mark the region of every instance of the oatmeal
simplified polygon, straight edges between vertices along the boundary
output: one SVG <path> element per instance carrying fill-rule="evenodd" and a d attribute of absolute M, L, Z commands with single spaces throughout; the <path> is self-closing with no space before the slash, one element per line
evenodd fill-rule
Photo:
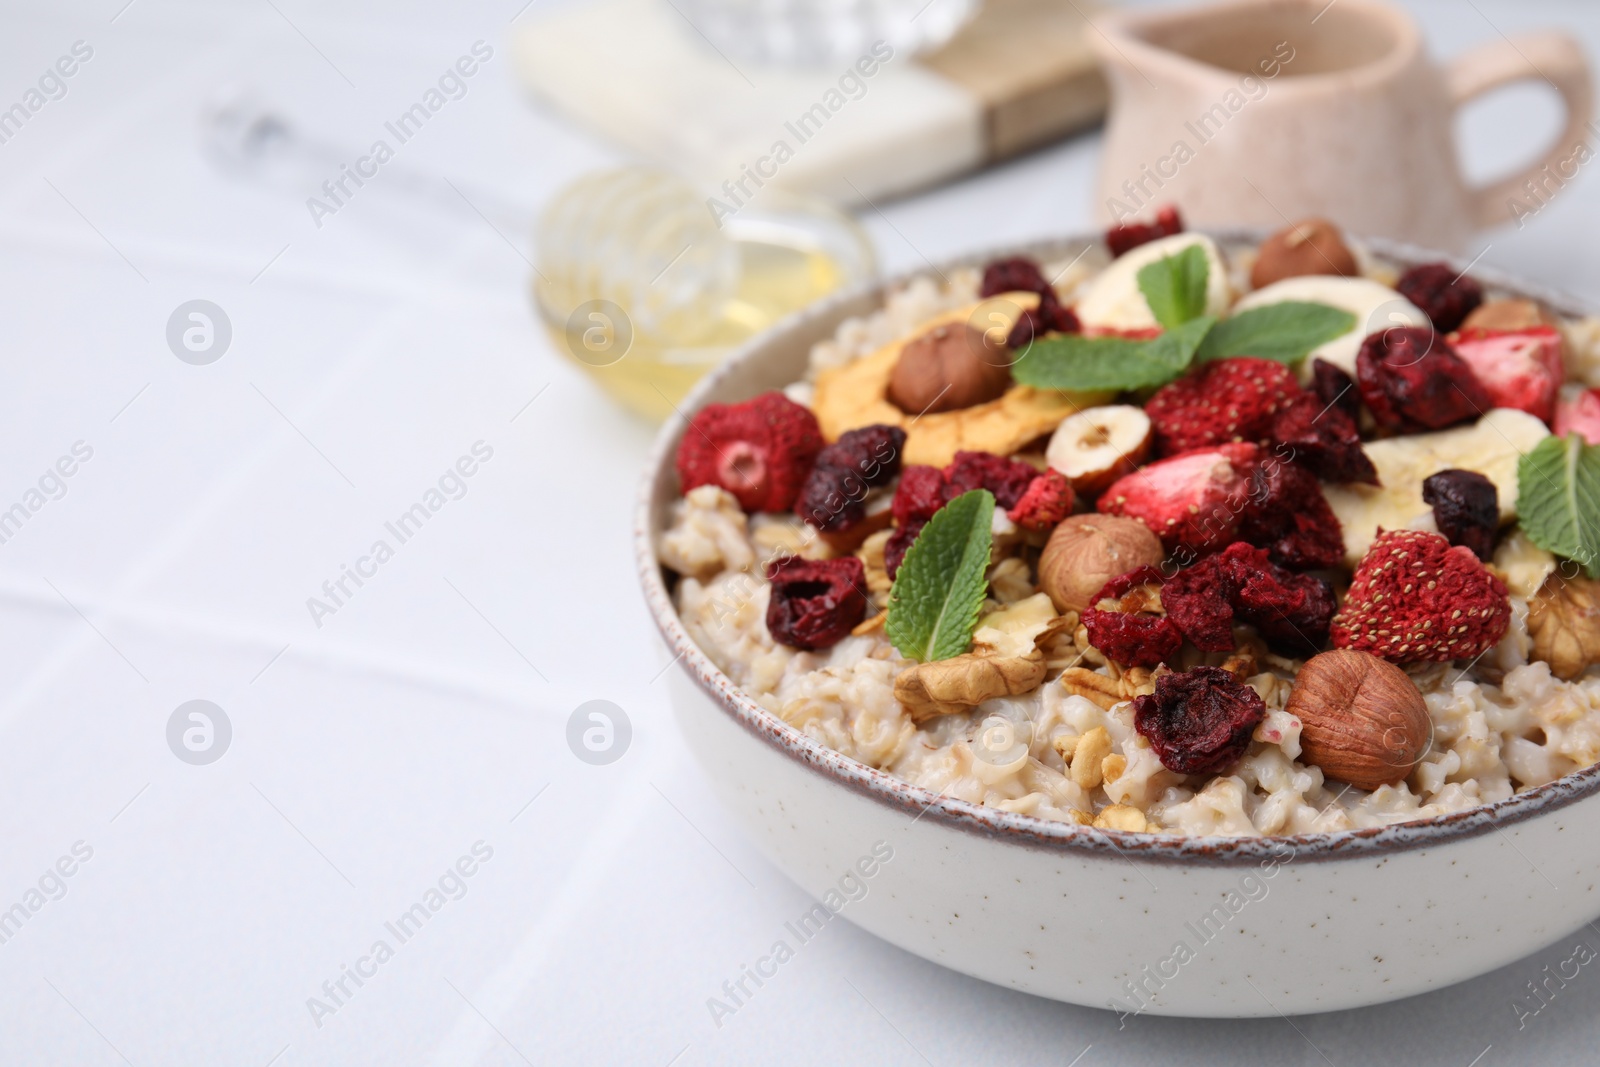
<path fill-rule="evenodd" d="M 1565 482 L 1600 474 L 1600 320 L 1564 320 L 1531 302 L 1502 297 L 1439 264 L 1402 269 L 1350 244 L 1326 221 L 1275 235 L 1260 248 L 1225 248 L 1164 214 L 1156 224 L 1113 232 L 1115 249 L 1052 265 L 1014 259 L 909 284 L 814 348 L 805 380 L 744 404 L 715 405 L 696 415 L 677 464 L 685 488 L 657 545 L 688 635 L 755 703 L 826 746 L 896 777 L 971 803 L 1099 828 L 1188 835 L 1294 834 L 1390 825 L 1496 802 L 1600 760 L 1600 585 L 1589 534 L 1600 522 Z"/>

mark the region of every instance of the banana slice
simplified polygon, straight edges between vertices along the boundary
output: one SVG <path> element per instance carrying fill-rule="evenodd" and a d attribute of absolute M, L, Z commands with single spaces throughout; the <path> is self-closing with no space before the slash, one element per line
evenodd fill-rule
<path fill-rule="evenodd" d="M 1515 518 L 1518 459 L 1550 433 L 1537 417 L 1515 409 L 1494 409 L 1472 426 L 1425 434 L 1402 436 L 1369 443 L 1364 448 L 1377 470 L 1382 486 L 1323 485 L 1323 491 L 1343 527 L 1347 566 L 1355 567 L 1370 547 L 1379 529 L 1404 529 L 1433 512 L 1422 496 L 1422 481 L 1441 470 L 1458 468 L 1480 472 L 1496 485 L 1502 524 Z"/>
<path fill-rule="evenodd" d="M 1093 281 L 1074 309 L 1086 328 L 1111 330 L 1140 330 L 1160 327 L 1138 284 L 1138 272 L 1145 266 L 1198 244 L 1204 251 L 1208 266 L 1206 314 L 1220 316 L 1226 313 L 1233 296 L 1226 266 L 1214 241 L 1202 234 L 1184 233 L 1156 240 L 1134 248 L 1117 259 Z"/>
<path fill-rule="evenodd" d="M 1351 331 L 1313 350 L 1299 367 L 1302 381 L 1311 381 L 1313 359 L 1321 357 L 1355 378 L 1356 358 L 1364 338 L 1373 332 L 1400 326 L 1431 326 L 1425 313 L 1393 289 L 1365 278 L 1314 275 L 1290 278 L 1274 283 L 1247 295 L 1235 305 L 1233 313 L 1289 301 L 1321 303 L 1348 311 L 1356 316 L 1356 324 Z"/>

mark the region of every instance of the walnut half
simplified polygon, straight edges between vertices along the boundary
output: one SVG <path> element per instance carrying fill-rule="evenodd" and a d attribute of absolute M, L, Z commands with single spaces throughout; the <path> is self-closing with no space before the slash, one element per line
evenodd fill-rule
<path fill-rule="evenodd" d="M 985 701 L 996 697 L 1020 695 L 1034 690 L 1042 683 L 1046 669 L 1043 657 L 1036 652 L 1029 656 L 996 656 L 970 653 L 943 660 L 919 664 L 902 672 L 895 678 L 894 695 L 917 723 L 936 716 L 969 711 Z"/>
<path fill-rule="evenodd" d="M 1600 583 L 1583 577 L 1564 578 L 1557 574 L 1548 578 L 1529 603 L 1527 626 L 1533 641 L 1534 657 L 1546 661 L 1555 677 L 1570 681 L 1579 676 L 1590 665 L 1600 661 Z"/>

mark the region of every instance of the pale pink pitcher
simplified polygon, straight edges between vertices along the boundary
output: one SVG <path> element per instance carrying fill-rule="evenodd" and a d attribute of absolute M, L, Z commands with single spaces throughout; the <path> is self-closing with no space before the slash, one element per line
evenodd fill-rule
<path fill-rule="evenodd" d="M 1258 225 L 1275 229 L 1307 215 L 1326 216 L 1355 233 L 1387 236 L 1447 250 L 1459 249 L 1476 229 L 1530 218 L 1594 156 L 1591 150 L 1592 87 L 1589 67 L 1577 41 L 1559 32 L 1540 32 L 1495 40 L 1439 66 L 1428 57 L 1415 22 L 1393 6 L 1369 0 L 1231 0 L 1197 7 L 1108 13 L 1096 18 L 1091 38 L 1107 71 L 1114 99 L 1106 134 L 1097 212 L 1107 224 L 1171 201 L 1197 226 Z M 1483 186 L 1470 185 L 1461 173 L 1453 129 L 1459 107 L 1497 86 L 1545 80 L 1560 93 L 1566 108 L 1565 130 L 1542 158 L 1511 177 Z"/>

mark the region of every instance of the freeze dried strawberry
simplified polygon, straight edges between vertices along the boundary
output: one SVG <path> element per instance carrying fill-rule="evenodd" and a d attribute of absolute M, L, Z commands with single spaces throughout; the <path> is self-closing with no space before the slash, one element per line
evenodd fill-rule
<path fill-rule="evenodd" d="M 1562 349 L 1563 339 L 1559 331 L 1549 326 L 1515 331 L 1470 330 L 1451 337 L 1453 349 L 1471 369 L 1495 407 L 1513 408 L 1528 412 L 1548 423 L 1554 418 L 1558 393 L 1565 377 Z"/>
<path fill-rule="evenodd" d="M 1241 442 L 1194 450 L 1164 459 L 1129 474 L 1113 483 L 1101 496 L 1096 507 L 1103 513 L 1132 517 L 1144 523 L 1171 550 L 1181 546 L 1201 554 L 1235 541 L 1241 513 L 1246 506 L 1252 477 L 1263 454 L 1256 444 Z"/>
<path fill-rule="evenodd" d="M 914 465 L 904 468 L 892 504 L 892 514 L 897 524 L 904 525 L 914 520 L 927 521 L 946 501 L 945 492 L 946 486 L 944 474 L 938 467 Z"/>
<path fill-rule="evenodd" d="M 893 580 L 907 552 L 928 520 L 924 518 L 912 518 L 897 525 L 886 542 L 884 552 L 886 575 Z"/>
<path fill-rule="evenodd" d="M 1002 293 L 1013 292 L 1030 292 L 1041 293 L 1051 287 L 1036 261 L 1030 258 L 1018 256 L 997 260 L 987 264 L 984 270 L 979 292 L 980 297 L 985 299 Z"/>
<path fill-rule="evenodd" d="M 1276 455 L 1264 458 L 1251 473 L 1251 486 L 1238 525 L 1238 539 L 1268 551 L 1274 563 L 1296 570 L 1321 569 L 1339 565 L 1344 555 L 1342 526 L 1327 501 L 1315 476 L 1305 468 Z"/>
<path fill-rule="evenodd" d="M 1154 667 L 1174 657 L 1182 647 L 1183 635 L 1168 617 L 1140 609 L 1150 606 L 1163 580 L 1160 568 L 1148 566 L 1131 571 L 1108 582 L 1082 616 L 1090 644 L 1107 657 L 1124 666 Z"/>
<path fill-rule="evenodd" d="M 1312 363 L 1313 379 L 1313 391 L 1322 404 L 1335 407 L 1345 412 L 1353 420 L 1359 417 L 1361 399 L 1355 381 L 1344 371 L 1337 366 L 1320 358 L 1315 358 Z"/>
<path fill-rule="evenodd" d="M 683 492 L 708 484 L 718 485 L 734 495 L 745 512 L 786 511 L 792 507 L 819 451 L 825 445 L 815 416 L 779 392 L 768 392 L 740 404 L 710 404 L 692 417 L 678 448 L 676 463 Z"/>
<path fill-rule="evenodd" d="M 861 560 L 853 555 L 826 560 L 810 560 L 797 557 L 783 557 L 769 564 L 765 572 L 771 586 L 766 622 L 769 633 L 776 642 L 798 649 L 813 650 L 829 647 L 845 637 L 864 618 L 867 607 L 865 571 Z"/>
<path fill-rule="evenodd" d="M 1252 688 L 1238 681 L 1230 671 L 1214 667 L 1197 667 L 1185 672 L 1166 674 L 1156 679 L 1154 693 L 1137 697 L 1134 702 L 1134 724 L 1137 732 L 1148 740 L 1164 768 L 1183 774 L 1213 774 L 1226 770 L 1247 751 L 1255 727 L 1265 718 L 1266 708 L 1261 696 Z"/>
<path fill-rule="evenodd" d="M 820 531 L 833 533 L 849 531 L 866 517 L 865 498 L 868 490 L 889 483 L 899 471 L 906 434 L 902 428 L 884 425 L 872 425 L 843 433 L 837 442 L 821 449 L 796 501 L 794 511 L 801 518 Z"/>
<path fill-rule="evenodd" d="M 1010 509 L 1017 504 L 1039 471 L 1027 463 L 986 452 L 958 451 L 953 460 L 943 471 L 946 485 L 945 496 L 946 502 L 974 489 L 987 489 L 995 496 L 997 505 L 1003 509 Z"/>
<path fill-rule="evenodd" d="M 1303 393 L 1292 372 L 1281 363 L 1252 357 L 1236 357 L 1204 363 L 1198 369 L 1158 390 L 1143 407 L 1153 423 L 1159 452 L 1166 455 L 1233 441 L 1261 442 L 1269 437 L 1275 413 Z"/>
<path fill-rule="evenodd" d="M 1485 414 L 1494 404 L 1471 369 L 1441 336 L 1424 327 L 1395 327 L 1371 334 L 1364 341 L 1357 358 L 1357 380 L 1362 398 L 1380 426 L 1395 432 L 1408 433 L 1439 429 Z"/>
<path fill-rule="evenodd" d="M 1364 451 L 1355 420 L 1340 407 L 1326 404 L 1316 396 L 1304 394 L 1278 411 L 1273 422 L 1271 437 L 1275 443 L 1290 450 L 1293 459 L 1303 464 L 1319 477 L 1329 482 L 1379 484 L 1375 467 Z"/>
<path fill-rule="evenodd" d="M 1106 232 L 1105 241 L 1112 255 L 1118 257 L 1139 246 L 1161 238 L 1184 232 L 1183 222 L 1175 206 L 1167 205 L 1158 210 L 1153 223 L 1134 223 L 1120 224 L 1111 228 Z"/>
<path fill-rule="evenodd" d="M 1231 624 L 1236 620 L 1252 625 L 1273 650 L 1288 655 L 1314 655 L 1326 642 L 1335 604 L 1332 588 L 1322 579 L 1291 572 L 1272 563 L 1266 551 L 1238 541 L 1219 554 L 1205 558 L 1168 579 L 1160 597 L 1168 616 L 1192 643 L 1203 652 L 1228 651 L 1235 647 Z"/>
<path fill-rule="evenodd" d="M 1476 281 L 1457 272 L 1449 264 L 1440 262 L 1420 265 L 1407 270 L 1400 279 L 1396 287 L 1400 294 L 1427 314 L 1437 332 L 1446 333 L 1456 330 L 1471 312 L 1483 302 L 1483 290 Z"/>
<path fill-rule="evenodd" d="M 1422 531 L 1390 529 L 1379 534 L 1358 568 L 1330 631 L 1335 647 L 1359 649 L 1397 663 L 1473 659 L 1498 643 L 1506 631 L 1510 616 L 1508 593 L 1501 580 L 1485 568 L 1469 548 L 1450 545 L 1442 535 Z"/>
<path fill-rule="evenodd" d="M 1024 530 L 1051 530 L 1071 514 L 1074 496 L 1070 481 L 1062 474 L 1052 469 L 1035 476 L 1020 499 L 1007 513 L 1012 522 Z"/>
<path fill-rule="evenodd" d="M 1590 445 L 1600 445 L 1600 389 L 1588 389 L 1561 399 L 1558 404 L 1552 428 L 1555 435 L 1563 437 L 1576 432 Z"/>
<path fill-rule="evenodd" d="M 1499 525 L 1498 491 L 1493 482 L 1479 472 L 1460 469 L 1447 469 L 1431 475 L 1423 482 L 1422 495 L 1425 502 L 1431 506 L 1439 532 L 1452 544 L 1467 547 L 1483 562 L 1491 558 Z"/>

